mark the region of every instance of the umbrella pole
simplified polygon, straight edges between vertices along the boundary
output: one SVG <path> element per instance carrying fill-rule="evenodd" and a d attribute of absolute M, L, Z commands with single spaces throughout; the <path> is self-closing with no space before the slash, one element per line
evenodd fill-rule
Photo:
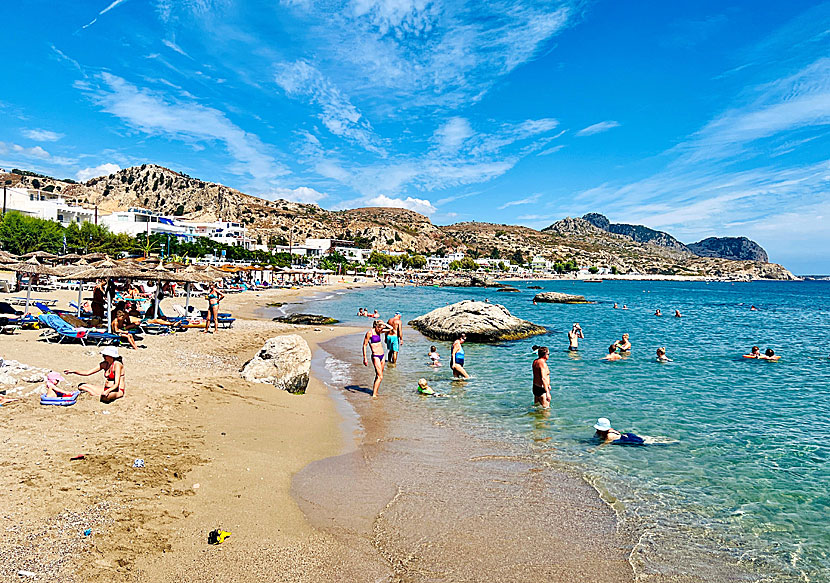
<path fill-rule="evenodd" d="M 30 301 L 31 290 L 32 282 L 32 274 L 29 274 L 27 289 L 26 303 L 24 315 L 29 313 Z"/>
<path fill-rule="evenodd" d="M 159 310 L 159 289 L 161 285 L 161 281 L 158 281 L 154 292 L 155 299 L 154 306 L 154 318 L 157 319 Z"/>
<path fill-rule="evenodd" d="M 189 307 L 191 295 L 190 282 L 186 282 L 186 295 L 185 316 L 186 318 L 189 314 Z"/>
<path fill-rule="evenodd" d="M 78 289 L 77 312 L 77 317 L 79 317 L 80 319 L 81 313 L 82 291 L 83 286 L 83 282 L 79 280 L 78 283 Z"/>
<path fill-rule="evenodd" d="M 110 278 L 106 278 L 106 290 L 105 288 L 107 311 L 107 332 L 110 333 L 112 332 L 111 311 L 112 313 L 111 306 L 110 285 Z"/>

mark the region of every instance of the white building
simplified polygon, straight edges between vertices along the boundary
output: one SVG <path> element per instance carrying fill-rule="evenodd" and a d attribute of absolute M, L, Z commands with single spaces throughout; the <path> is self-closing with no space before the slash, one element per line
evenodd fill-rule
<path fill-rule="evenodd" d="M 42 219 L 55 221 L 60 223 L 65 227 L 72 223 L 94 222 L 94 210 L 67 204 L 61 195 L 57 193 L 33 189 L 17 188 L 6 188 L 6 210 L 19 212 L 26 215 Z"/>
<path fill-rule="evenodd" d="M 183 237 L 188 237 L 188 228 L 177 224 L 173 218 L 163 216 L 156 212 L 141 208 L 130 208 L 126 211 L 115 212 L 101 218 L 101 223 L 107 227 L 110 232 L 127 234 L 134 237 L 141 233 L 148 235 L 159 234 Z"/>
<path fill-rule="evenodd" d="M 553 268 L 554 262 L 547 259 L 541 256 L 535 256 L 531 262 L 530 266 L 532 271 L 551 271 Z"/>
<path fill-rule="evenodd" d="M 362 264 L 366 263 L 370 257 L 373 251 L 372 249 L 362 249 L 354 247 L 337 246 L 333 248 L 333 253 L 337 253 L 342 255 L 351 262 L 356 262 Z"/>
<path fill-rule="evenodd" d="M 432 270 L 440 270 L 444 271 L 449 270 L 449 265 L 454 261 L 461 261 L 465 256 L 463 252 L 448 253 L 445 257 L 433 256 L 427 257 L 427 269 Z"/>
<path fill-rule="evenodd" d="M 240 246 L 246 249 L 251 249 L 257 244 L 255 240 L 247 236 L 247 229 L 241 223 L 221 221 L 209 222 L 198 222 L 175 220 L 175 225 L 183 227 L 187 230 L 186 234 L 189 239 L 194 239 L 200 237 L 208 238 L 216 242 L 231 246 Z"/>

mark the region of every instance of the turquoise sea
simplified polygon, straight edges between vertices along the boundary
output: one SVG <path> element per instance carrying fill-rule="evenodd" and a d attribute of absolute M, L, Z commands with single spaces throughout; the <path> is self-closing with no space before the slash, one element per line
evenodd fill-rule
<path fill-rule="evenodd" d="M 355 316 L 358 307 L 377 308 L 385 319 L 398 309 L 406 321 L 442 305 L 470 298 L 504 304 L 513 314 L 548 327 L 548 335 L 494 345 L 465 344 L 466 368 L 475 377 L 467 382 L 452 381 L 448 365 L 450 343 L 431 342 L 410 329 L 405 336 L 398 368 L 387 373 L 381 391 L 397 393 L 415 406 L 433 408 L 469 430 L 528 445 L 536 454 L 584 475 L 618 511 L 623 527 L 638 533 L 631 559 L 637 573 L 683 573 L 709 579 L 724 562 L 739 565 L 753 581 L 830 581 L 830 443 L 830 282 L 683 283 L 679 282 L 515 282 L 521 293 L 499 293 L 493 289 L 388 287 L 327 296 L 303 308 L 367 327 L 369 320 Z M 553 401 L 550 416 L 532 408 L 531 374 L 532 344 L 549 345 Z M 598 417 L 609 417 L 614 427 L 666 442 L 645 447 L 597 446 L 591 426 Z M 584 305 L 532 305 L 533 284 L 544 290 L 583 294 L 595 303 Z M 627 331 L 634 347 L 631 356 L 619 362 L 601 361 L 609 344 Z M 783 357 L 778 363 L 742 359 L 752 345 L 772 349 Z M 568 353 L 566 331 L 578 321 L 586 334 L 578 353 Z M 426 377 L 434 389 L 453 398 L 423 398 L 414 393 L 418 377 Z M 436 370 L 428 366 L 427 351 L 435 343 L 446 365 Z M 673 363 L 655 363 L 656 347 L 665 346 Z M 371 384 L 371 373 L 363 371 L 362 386 Z M 684 316 L 673 318 L 675 308 Z"/>

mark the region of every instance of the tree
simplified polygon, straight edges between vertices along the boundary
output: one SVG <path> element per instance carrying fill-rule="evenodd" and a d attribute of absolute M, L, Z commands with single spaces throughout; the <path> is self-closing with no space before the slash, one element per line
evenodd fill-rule
<path fill-rule="evenodd" d="M 611 273 L 616 275 L 617 274 L 619 273 L 617 266 L 613 265 L 611 267 Z"/>
<path fill-rule="evenodd" d="M 499 259 L 501 258 L 499 249 L 496 247 L 494 247 L 491 252 L 490 254 L 490 258 L 493 259 Z"/>
<path fill-rule="evenodd" d="M 420 269 L 424 268 L 427 264 L 427 259 L 423 255 L 417 254 L 410 257 L 410 266 L 416 269 Z"/>
<path fill-rule="evenodd" d="M 468 270 L 473 270 L 477 269 L 477 265 L 474 260 L 470 257 L 464 257 L 461 261 L 461 269 Z"/>
<path fill-rule="evenodd" d="M 521 250 L 517 249 L 512 255 L 511 257 L 511 261 L 513 264 L 520 265 L 524 265 L 525 261 L 523 256 Z"/>
<path fill-rule="evenodd" d="M 457 270 L 461 269 L 461 261 L 455 260 L 453 260 L 449 265 L 449 269 L 453 271 L 457 271 Z"/>
<path fill-rule="evenodd" d="M 597 274 L 599 270 L 599 268 L 595 266 L 591 266 L 588 271 L 592 274 Z"/>
<path fill-rule="evenodd" d="M 506 264 L 502 261 L 500 261 L 498 265 L 499 270 L 503 271 L 507 271 L 508 270 Z"/>
<path fill-rule="evenodd" d="M 27 216 L 15 211 L 11 211 L 3 215 L 0 225 L 0 245 L 9 252 L 16 254 L 23 254 L 39 250 L 55 253 L 59 253 L 63 246 L 63 228 L 58 222 Z"/>

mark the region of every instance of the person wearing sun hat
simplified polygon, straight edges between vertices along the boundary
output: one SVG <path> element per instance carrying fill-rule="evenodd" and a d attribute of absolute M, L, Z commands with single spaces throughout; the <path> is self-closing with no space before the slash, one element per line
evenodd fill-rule
<path fill-rule="evenodd" d="M 95 368 L 87 371 L 65 370 L 64 374 L 75 374 L 81 376 L 90 376 L 100 371 L 104 373 L 105 380 L 103 388 L 86 383 L 79 384 L 77 389 L 98 397 L 105 403 L 109 403 L 123 397 L 125 393 L 125 370 L 122 358 L 119 354 L 117 347 L 107 345 L 100 353 L 104 360 Z"/>
<path fill-rule="evenodd" d="M 595 437 L 599 439 L 604 443 L 612 443 L 624 445 L 645 445 L 645 439 L 633 433 L 623 433 L 613 429 L 608 418 L 598 418 L 597 422 L 593 427 L 596 431 Z"/>
<path fill-rule="evenodd" d="M 46 376 L 46 385 L 47 389 L 46 396 L 56 398 L 62 398 L 70 395 L 73 391 L 58 387 L 61 383 L 65 381 L 64 377 L 57 372 L 51 371 Z"/>

